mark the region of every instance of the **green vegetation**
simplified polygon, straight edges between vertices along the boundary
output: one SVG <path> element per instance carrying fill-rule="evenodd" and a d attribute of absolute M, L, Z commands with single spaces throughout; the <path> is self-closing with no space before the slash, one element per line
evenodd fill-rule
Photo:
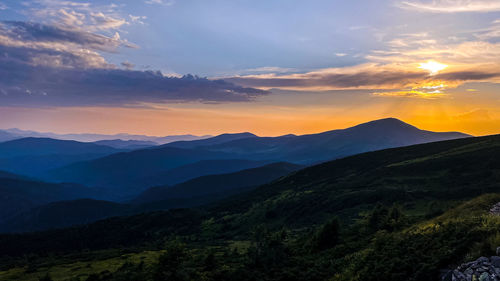
<path fill-rule="evenodd" d="M 367 153 L 311 167 L 247 193 L 198 209 L 182 209 L 109 219 L 81 227 L 20 235 L 0 235 L 0 280 L 36 280 L 47 275 L 54 280 L 273 280 L 437 280 L 440 270 L 483 255 L 492 255 L 500 242 L 500 217 L 489 214 L 489 209 L 500 200 L 500 136 L 491 136 L 434 143 Z M 134 258 L 148 253 L 146 259 Z M 84 266 L 76 271 L 77 264 Z"/>

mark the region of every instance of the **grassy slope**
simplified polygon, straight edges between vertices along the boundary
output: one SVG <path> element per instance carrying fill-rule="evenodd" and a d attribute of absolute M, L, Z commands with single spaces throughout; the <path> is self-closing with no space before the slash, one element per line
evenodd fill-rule
<path fill-rule="evenodd" d="M 171 235 L 179 235 L 185 238 L 193 248 L 203 249 L 212 244 L 229 245 L 244 245 L 251 240 L 251 231 L 262 224 L 278 231 L 283 225 L 289 229 L 298 244 L 308 244 L 308 232 L 337 214 L 342 218 L 344 227 L 341 245 L 318 254 L 302 254 L 289 260 L 292 265 L 282 266 L 303 270 L 311 280 L 322 280 L 326 277 L 336 280 L 433 280 L 439 268 L 482 254 L 488 254 L 499 242 L 500 219 L 486 214 L 489 207 L 500 200 L 497 194 L 481 196 L 453 209 L 449 208 L 483 194 L 500 192 L 500 135 L 434 143 L 367 153 L 327 163 L 302 170 L 271 184 L 263 186 L 254 191 L 228 199 L 199 211 L 171 211 L 103 221 L 86 227 L 17 236 L 13 235 L 0 236 L 0 248 L 4 249 L 4 255 L 21 255 L 29 253 L 64 252 L 86 249 L 93 250 L 128 247 L 146 247 L 155 241 L 163 241 Z M 364 229 L 362 216 L 380 202 L 390 205 L 396 202 L 402 205 L 408 219 L 397 229 L 371 232 Z M 315 279 L 309 268 L 299 268 L 313 263 L 321 274 Z M 439 210 L 448 210 L 444 215 L 436 217 Z"/>

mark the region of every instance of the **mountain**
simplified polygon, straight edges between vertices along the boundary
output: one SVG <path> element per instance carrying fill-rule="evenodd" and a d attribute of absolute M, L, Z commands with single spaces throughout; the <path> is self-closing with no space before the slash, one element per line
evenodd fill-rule
<path fill-rule="evenodd" d="M 237 159 L 223 159 L 219 160 L 204 160 L 189 164 L 188 164 L 151 175 L 146 177 L 135 180 L 136 184 L 140 184 L 148 186 L 173 185 L 198 177 L 208 175 L 229 173 L 242 170 L 259 167 L 269 163 L 269 161 L 257 161 Z"/>
<path fill-rule="evenodd" d="M 96 186 L 113 190 L 118 190 L 125 196 L 135 195 L 149 187 L 137 180 L 153 176 L 164 171 L 204 160 L 227 159 L 231 159 L 232 155 L 228 154 L 208 151 L 167 147 L 160 147 L 113 154 L 105 157 L 93 160 L 76 163 L 60 168 L 53 170 L 49 173 L 48 179 L 55 181 L 68 182 L 73 182 L 89 186 Z"/>
<path fill-rule="evenodd" d="M 11 176 L 0 178 L 0 221 L 4 220 L 18 214 L 28 210 L 34 207 L 57 201 L 91 197 L 96 198 L 100 197 L 99 193 L 94 190 L 75 184 L 54 184 L 41 182 L 32 180 L 22 179 Z"/>
<path fill-rule="evenodd" d="M 0 130 L 0 142 L 3 142 L 13 140 L 21 137 L 11 133 L 4 131 Z"/>
<path fill-rule="evenodd" d="M 241 139 L 256 138 L 257 136 L 251 133 L 245 132 L 246 133 L 227 134 L 223 134 L 213 137 L 205 139 L 200 140 L 186 141 L 181 141 L 169 143 L 163 146 L 182 148 L 186 149 L 200 147 L 211 145 L 215 145 Z"/>
<path fill-rule="evenodd" d="M 240 158 L 259 159 L 270 159 L 305 164 L 312 164 L 365 152 L 388 148 L 445 140 L 469 137 L 469 135 L 455 132 L 438 133 L 422 130 L 394 118 L 388 118 L 373 121 L 342 130 L 335 130 L 317 134 L 303 135 L 299 136 L 289 135 L 278 137 L 260 137 L 244 138 L 218 144 L 200 145 L 195 148 L 211 151 L 237 154 Z"/>
<path fill-rule="evenodd" d="M 63 155 L 94 154 L 110 154 L 122 151 L 111 147 L 92 143 L 87 143 L 74 141 L 50 139 L 51 138 L 23 138 L 1 143 L 0 144 L 0 158 L 7 158 L 23 156 L 29 156 L 52 155 L 56 154 Z"/>
<path fill-rule="evenodd" d="M 159 187 L 150 189 L 133 201 L 133 205 L 116 203 L 107 201 L 88 199 L 80 199 L 67 201 L 55 202 L 39 206 L 10 217 L 0 225 L 0 232 L 17 232 L 36 231 L 82 224 L 93 222 L 103 218 L 136 214 L 144 212 L 197 206 L 216 201 L 229 196 L 249 190 L 254 187 L 273 180 L 297 170 L 300 166 L 287 163 L 275 163 L 261 167 L 233 173 L 201 177 L 187 182 L 170 187 Z"/>
<path fill-rule="evenodd" d="M 101 157 L 123 151 L 112 147 L 90 143 L 42 138 L 23 138 L 1 143 L 0 144 L 0 169 L 19 174 L 35 177 L 42 177 L 47 170 L 58 168 L 76 162 L 84 161 Z"/>
<path fill-rule="evenodd" d="M 468 135 L 457 133 L 437 133 L 418 129 L 397 119 L 389 118 L 366 123 L 347 129 L 331 131 L 319 134 L 297 136 L 289 135 L 278 137 L 258 137 L 250 133 L 234 134 L 226 134 L 207 139 L 188 142 L 179 142 L 151 148 L 125 153 L 121 153 L 90 161 L 75 163 L 62 168 L 53 170 L 47 178 L 54 181 L 76 182 L 84 185 L 116 188 L 120 187 L 124 188 L 131 194 L 146 190 L 148 184 L 168 184 L 169 180 L 160 174 L 168 174 L 167 170 L 204 160 L 241 159 L 259 161 L 277 162 L 281 161 L 304 165 L 308 165 L 373 150 L 450 139 L 467 137 Z M 149 182 L 147 178 L 156 179 L 167 179 L 163 183 L 156 181 Z"/>
<path fill-rule="evenodd" d="M 249 169 L 227 174 L 213 175 L 202 176 L 173 186 L 162 186 L 150 188 L 142 193 L 136 198 L 132 202 L 136 204 L 158 201 L 180 199 L 186 199 L 198 197 L 203 197 L 205 202 L 213 201 L 212 197 L 220 198 L 230 196 L 228 195 L 239 193 L 243 190 L 247 190 L 271 181 L 288 174 L 303 167 L 301 166 L 289 163 L 274 163 L 260 167 Z"/>
<path fill-rule="evenodd" d="M 144 141 L 153 142 L 157 144 L 163 144 L 178 141 L 188 140 L 186 141 L 208 138 L 212 136 L 208 135 L 202 136 L 187 135 L 157 136 L 136 135 L 126 134 L 115 134 L 111 135 L 101 134 L 88 134 L 84 133 L 80 134 L 59 134 L 47 132 L 38 132 L 13 128 L 13 129 L 0 130 L 0 142 L 2 134 L 7 134 L 15 137 L 10 139 L 32 137 L 41 138 L 48 138 L 64 140 L 73 140 L 83 142 L 94 142 L 102 140 L 114 140 L 119 139 L 127 141 L 128 140 Z"/>
<path fill-rule="evenodd" d="M 0 171 L 0 178 L 15 179 L 26 179 L 28 178 L 19 175 L 3 171 Z"/>
<path fill-rule="evenodd" d="M 140 149 L 156 146 L 158 145 L 157 143 L 150 141 L 130 140 L 126 140 L 116 139 L 114 140 L 102 140 L 93 142 L 94 144 L 107 146 L 119 149 L 131 150 L 135 150 Z"/>
<path fill-rule="evenodd" d="M 115 253 L 113 261 L 125 258 L 117 249 L 133 249 L 164 253 L 162 246 L 167 242 L 167 252 L 176 248 L 180 262 L 175 267 L 188 275 L 184 280 L 197 280 L 205 276 L 214 276 L 214 280 L 266 280 L 437 280 L 441 269 L 484 255 L 491 256 L 498 245 L 498 230 L 500 222 L 497 216 L 489 214 L 489 210 L 500 201 L 500 135 L 484 137 L 458 139 L 369 152 L 332 161 L 306 168 L 252 190 L 197 209 L 180 209 L 107 219 L 87 225 L 65 229 L 19 235 L 0 235 L 0 256 L 11 271 L 3 273 L 24 272 L 17 280 L 29 279 L 31 273 L 24 271 L 27 255 L 39 255 L 49 252 L 54 254 L 35 263 L 35 274 L 42 275 L 48 271 L 43 266 L 49 259 L 53 268 L 61 267 L 65 270 L 73 265 L 81 267 L 82 260 L 88 264 L 85 274 L 93 273 L 111 280 L 117 280 L 133 272 L 136 279 L 146 280 L 157 272 L 149 269 L 169 270 L 176 255 L 167 255 L 144 264 L 134 263 L 123 266 L 125 261 L 105 274 L 93 268 L 99 263 L 98 253 Z M 58 253 L 75 254 L 56 259 Z"/>

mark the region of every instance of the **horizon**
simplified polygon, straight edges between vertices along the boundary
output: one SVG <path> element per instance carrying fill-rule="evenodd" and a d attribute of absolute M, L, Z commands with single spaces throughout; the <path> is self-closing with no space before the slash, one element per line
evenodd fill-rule
<path fill-rule="evenodd" d="M 0 62 L 0 127 L 17 127 L 36 131 L 71 132 L 92 132 L 106 134 L 121 132 L 154 136 L 184 134 L 200 135 L 247 131 L 260 135 L 307 134 L 345 127 L 390 116 L 430 131 L 456 131 L 476 135 L 496 134 L 500 125 L 500 64 L 500 7 L 495 0 L 462 1 L 454 0 L 406 0 L 362 1 L 355 4 L 342 1 L 313 0 L 308 2 L 279 0 L 270 2 L 226 1 L 207 2 L 196 0 L 177 1 L 167 0 L 122 1 L 113 4 L 107 1 L 55 0 L 7 1 L 0 1 Z"/>
<path fill-rule="evenodd" d="M 259 134 L 249 131 L 225 132 L 220 133 L 216 134 L 207 134 L 199 135 L 188 133 L 171 134 L 163 135 L 150 135 L 137 133 L 129 133 L 125 132 L 111 133 L 80 132 L 67 132 L 41 131 L 37 131 L 28 129 L 14 128 L 0 128 L 0 131 L 18 130 L 22 131 L 29 132 L 44 134 L 53 134 L 62 136 L 69 135 L 92 135 L 115 136 L 117 137 L 121 135 L 133 136 L 160 137 L 190 136 L 197 137 L 208 137 L 206 138 L 214 137 L 225 134 L 243 134 L 248 133 L 256 135 L 258 137 L 277 137 L 289 135 L 295 135 L 297 136 L 313 134 L 318 134 L 330 131 L 338 130 L 342 130 L 354 127 L 360 125 L 368 123 L 392 119 L 394 119 L 417 128 L 424 131 L 428 131 L 444 133 L 462 133 L 467 134 L 473 137 L 487 136 L 489 135 L 473 135 L 465 132 L 455 131 L 434 131 L 419 127 L 398 118 L 392 117 L 387 117 L 385 118 L 377 119 L 355 124 L 351 126 L 338 128 L 333 128 L 322 131 L 299 134 L 292 133 L 275 135 L 263 135 Z M 492 135 L 497 135 L 495 134 L 489 134 Z"/>

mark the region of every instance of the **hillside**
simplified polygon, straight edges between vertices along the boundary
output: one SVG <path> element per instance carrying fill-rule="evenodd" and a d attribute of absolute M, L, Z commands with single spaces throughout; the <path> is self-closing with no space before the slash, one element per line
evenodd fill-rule
<path fill-rule="evenodd" d="M 197 162 L 204 160 L 225 159 L 230 159 L 233 157 L 228 154 L 215 152 L 167 147 L 152 148 L 114 154 L 98 159 L 76 163 L 57 169 L 50 171 L 48 178 L 55 181 L 74 182 L 90 186 L 96 186 L 112 190 L 119 189 L 121 194 L 125 196 L 130 195 L 135 195 L 149 187 L 141 182 L 140 179 L 152 176 L 170 169 Z"/>
<path fill-rule="evenodd" d="M 153 187 L 145 191 L 135 198 L 132 202 L 136 204 L 158 201 L 197 197 L 208 197 L 206 202 L 210 202 L 209 198 L 216 195 L 220 196 L 238 193 L 238 190 L 244 190 L 270 182 L 281 177 L 289 174 L 301 168 L 301 166 L 288 163 L 274 163 L 265 166 L 249 169 L 227 174 L 213 175 L 202 176 L 173 186 L 165 186 Z"/>
<path fill-rule="evenodd" d="M 6 219 L 28 210 L 34 207 L 52 202 L 64 200 L 68 200 L 80 198 L 97 198 L 106 196 L 100 192 L 75 184 L 54 184 L 41 182 L 22 178 L 22 177 L 11 176 L 0 178 L 0 222 Z"/>
<path fill-rule="evenodd" d="M 200 177 L 183 183 L 172 186 L 155 187 L 147 190 L 129 204 L 120 204 L 108 201 L 84 199 L 54 202 L 27 210 L 26 208 L 20 210 L 24 210 L 0 223 L 0 232 L 25 232 L 65 227 L 90 223 L 105 218 L 115 216 L 122 216 L 175 208 L 195 207 L 222 199 L 232 195 L 244 192 L 297 170 L 300 166 L 287 163 L 275 163 L 260 167 L 244 170 L 238 172 Z"/>
<path fill-rule="evenodd" d="M 159 250 L 154 241 L 182 241 L 189 250 L 182 262 L 182 267 L 192 280 L 200 278 L 200 274 L 213 274 L 228 280 L 238 275 L 241 280 L 383 280 L 432 280 L 438 277 L 440 269 L 483 255 L 491 255 L 500 242 L 497 237 L 500 220 L 488 214 L 488 209 L 500 200 L 500 136 L 467 138 L 364 153 L 307 168 L 253 190 L 198 209 L 172 210 L 104 220 L 82 227 L 21 235 L 0 235 L 0 246 L 10 258 L 10 267 L 14 267 L 12 257 L 35 253 L 69 253 L 82 250 L 111 251 L 118 248 Z M 159 263 L 140 269 L 132 266 L 133 271 L 147 281 L 155 266 L 164 266 Z M 203 267 L 203 262 L 211 250 L 216 252 L 212 267 Z M 115 274 L 126 273 L 125 267 Z M 120 280 L 115 275 L 109 280 Z"/>
<path fill-rule="evenodd" d="M 58 228 L 84 224 L 94 222 L 100 219 L 115 216 L 131 214 L 130 206 L 122 204 L 105 201 L 89 199 L 76 199 L 78 200 L 53 202 L 45 205 L 39 206 L 10 218 L 4 222 L 0 224 L 0 231 L 5 232 L 17 232 L 38 231 L 53 228 Z"/>
<path fill-rule="evenodd" d="M 269 161 L 257 161 L 237 159 L 223 159 L 219 160 L 203 160 L 193 163 L 170 169 L 142 178 L 136 180 L 137 184 L 141 184 L 146 186 L 173 185 L 198 177 L 207 175 L 222 174 L 229 173 L 246 169 L 255 168 L 269 163 Z"/>

